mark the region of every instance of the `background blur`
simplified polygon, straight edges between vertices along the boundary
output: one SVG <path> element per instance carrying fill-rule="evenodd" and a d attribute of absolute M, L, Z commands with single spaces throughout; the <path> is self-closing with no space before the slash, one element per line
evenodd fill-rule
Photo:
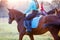
<path fill-rule="evenodd" d="M 13 9 L 12 8 L 20 11 L 24 13 L 24 12 L 27 8 L 31 0 L 0 0 L 0 40 L 18 40 L 18 35 L 19 33 L 17 31 L 17 26 L 16 28 L 17 25 L 15 21 L 14 20 L 12 24 L 8 24 L 8 14 L 9 10 L 8 12 L 7 8 Z M 47 12 L 55 8 L 55 7 L 60 8 L 60 0 L 43 0 L 38 0 L 39 4 L 40 5 L 42 1 L 44 2 L 44 7 L 46 11 Z M 53 38 L 49 31 L 48 32 L 42 35 L 40 35 L 34 36 L 35 40 L 53 40 Z M 26 34 L 23 39 L 24 40 L 29 40 L 29 38 Z M 40 12 L 40 7 L 39 10 Z M 59 33 L 59 35 L 60 35 L 60 34 Z"/>

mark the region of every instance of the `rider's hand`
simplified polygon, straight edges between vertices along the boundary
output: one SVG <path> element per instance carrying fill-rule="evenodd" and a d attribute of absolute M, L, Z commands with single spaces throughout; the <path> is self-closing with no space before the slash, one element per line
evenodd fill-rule
<path fill-rule="evenodd" d="M 26 14 L 23 15 L 26 16 Z"/>

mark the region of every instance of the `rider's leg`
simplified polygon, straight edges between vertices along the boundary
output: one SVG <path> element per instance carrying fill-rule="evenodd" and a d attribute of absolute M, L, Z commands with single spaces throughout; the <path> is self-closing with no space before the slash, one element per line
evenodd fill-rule
<path fill-rule="evenodd" d="M 31 32 L 31 20 L 37 15 L 37 11 L 32 11 L 32 14 L 28 15 L 25 19 L 26 24 L 27 24 L 26 28 L 27 32 Z"/>
<path fill-rule="evenodd" d="M 31 25 L 31 20 L 25 20 L 26 25 L 27 23 L 26 28 L 26 32 L 31 32 L 32 31 L 31 28 L 32 30 Z"/>

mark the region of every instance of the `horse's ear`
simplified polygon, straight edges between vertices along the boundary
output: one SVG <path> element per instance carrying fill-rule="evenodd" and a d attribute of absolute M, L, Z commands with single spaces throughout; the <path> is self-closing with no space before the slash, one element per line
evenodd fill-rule
<path fill-rule="evenodd" d="M 9 7 L 8 9 L 7 7 L 8 11 L 10 11 Z"/>
<path fill-rule="evenodd" d="M 9 8 L 8 11 L 10 10 Z"/>
<path fill-rule="evenodd" d="M 57 15 L 58 11 L 55 7 L 55 15 Z"/>

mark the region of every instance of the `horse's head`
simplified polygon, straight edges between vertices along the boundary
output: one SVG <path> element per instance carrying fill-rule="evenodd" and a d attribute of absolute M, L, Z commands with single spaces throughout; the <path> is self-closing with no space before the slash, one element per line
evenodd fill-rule
<path fill-rule="evenodd" d="M 60 8 L 55 8 L 54 10 L 56 15 L 60 15 Z"/>
<path fill-rule="evenodd" d="M 53 9 L 46 13 L 49 15 L 50 14 L 55 14 L 55 12 L 56 8 L 54 9 Z"/>
<path fill-rule="evenodd" d="M 9 22 L 7 23 L 11 24 L 14 19 L 14 15 L 12 13 L 11 9 L 7 9 L 9 10 L 9 15 L 8 13 L 9 17 Z"/>
<path fill-rule="evenodd" d="M 9 11 L 9 24 L 11 24 L 13 20 L 16 20 L 18 23 L 25 15 L 23 13 L 17 10 L 13 9 L 8 9 Z"/>

